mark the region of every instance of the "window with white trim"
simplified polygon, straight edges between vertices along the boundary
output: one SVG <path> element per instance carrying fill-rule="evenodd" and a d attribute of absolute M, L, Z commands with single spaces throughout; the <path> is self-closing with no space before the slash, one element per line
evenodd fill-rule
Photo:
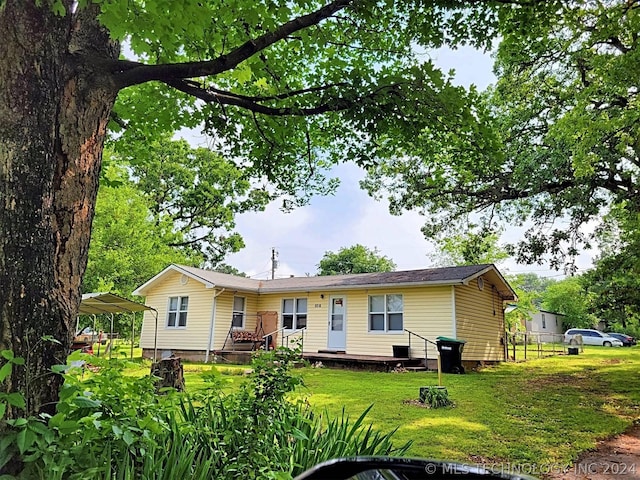
<path fill-rule="evenodd" d="M 243 329 L 245 325 L 245 297 L 234 296 L 233 300 L 232 323 L 232 327 L 235 328 Z"/>
<path fill-rule="evenodd" d="M 180 297 L 169 297 L 169 302 L 167 316 L 167 328 L 185 328 L 187 323 L 187 313 L 189 296 Z"/>
<path fill-rule="evenodd" d="M 282 310 L 282 327 L 286 329 L 293 330 L 304 328 L 307 326 L 307 298 L 291 298 L 289 299 L 283 299 Z"/>
<path fill-rule="evenodd" d="M 374 332 L 403 332 L 403 294 L 388 294 L 386 295 L 369 295 L 369 331 Z"/>

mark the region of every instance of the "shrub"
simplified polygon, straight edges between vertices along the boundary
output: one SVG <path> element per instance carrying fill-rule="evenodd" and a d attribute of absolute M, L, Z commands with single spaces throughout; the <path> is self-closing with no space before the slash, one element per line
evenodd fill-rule
<path fill-rule="evenodd" d="M 445 407 L 453 405 L 453 402 L 450 400 L 447 389 L 443 387 L 433 386 L 426 387 L 422 387 L 420 390 L 420 402 L 424 403 L 432 408 L 436 408 Z"/>
<path fill-rule="evenodd" d="M 19 478 L 63 479 L 147 479 L 159 480 L 180 478 L 199 479 L 222 478 L 291 478 L 321 461 L 340 456 L 363 455 L 402 455 L 410 445 L 395 449 L 390 441 L 394 431 L 384 435 L 363 424 L 368 410 L 354 421 L 342 414 L 341 418 L 332 419 L 313 413 L 303 401 L 290 401 L 287 395 L 303 382 L 292 371 L 292 365 L 299 357 L 299 352 L 287 349 L 257 354 L 253 363 L 253 372 L 237 393 L 224 396 L 218 387 L 219 378 L 212 374 L 205 378 L 209 387 L 192 395 L 174 392 L 156 396 L 152 377 L 134 378 L 123 374 L 124 362 L 113 363 L 87 356 L 98 369 L 93 375 L 64 369 L 65 382 L 55 416 L 21 419 L 8 425 L 11 449 L 14 459 L 25 463 Z"/>

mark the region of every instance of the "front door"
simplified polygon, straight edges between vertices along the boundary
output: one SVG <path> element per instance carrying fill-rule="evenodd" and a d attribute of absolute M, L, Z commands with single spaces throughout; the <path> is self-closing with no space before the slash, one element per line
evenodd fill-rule
<path fill-rule="evenodd" d="M 328 349 L 335 350 L 345 350 L 346 346 L 346 298 L 343 296 L 337 296 L 330 299 L 329 319 L 328 332 Z"/>

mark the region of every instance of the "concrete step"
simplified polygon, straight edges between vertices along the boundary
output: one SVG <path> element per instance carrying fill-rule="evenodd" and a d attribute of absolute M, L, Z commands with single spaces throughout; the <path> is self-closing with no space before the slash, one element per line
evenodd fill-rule
<path fill-rule="evenodd" d="M 408 366 L 403 368 L 407 369 L 405 370 L 412 371 L 416 371 L 414 372 L 423 371 L 430 371 L 424 366 Z"/>

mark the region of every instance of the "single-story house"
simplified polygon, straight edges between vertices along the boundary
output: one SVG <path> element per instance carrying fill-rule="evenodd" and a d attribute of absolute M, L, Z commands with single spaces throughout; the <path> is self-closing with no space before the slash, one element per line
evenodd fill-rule
<path fill-rule="evenodd" d="M 561 314 L 544 310 L 540 310 L 532 315 L 531 319 L 524 322 L 525 331 L 533 335 L 543 343 L 561 343 L 565 329 L 563 325 L 563 319 L 565 316 Z"/>
<path fill-rule="evenodd" d="M 411 345 L 410 357 L 424 357 L 424 344 L 417 335 L 435 341 L 438 336 L 454 337 L 466 341 L 462 359 L 468 362 L 499 362 L 505 359 L 505 341 L 504 302 L 516 299 L 516 294 L 493 264 L 390 272 L 259 280 L 172 264 L 135 290 L 134 294 L 146 297 L 146 304 L 157 310 L 157 315 L 145 313 L 140 342 L 144 356 L 151 357 L 159 351 L 163 356 L 170 353 L 194 360 L 208 360 L 213 353 L 228 349 L 233 340 L 251 332 L 260 338 L 272 332 L 277 339 L 304 331 L 303 353 L 334 352 L 355 355 L 372 355 L 393 357 L 393 345 Z M 435 347 L 431 347 L 429 358 L 435 358 Z"/>

